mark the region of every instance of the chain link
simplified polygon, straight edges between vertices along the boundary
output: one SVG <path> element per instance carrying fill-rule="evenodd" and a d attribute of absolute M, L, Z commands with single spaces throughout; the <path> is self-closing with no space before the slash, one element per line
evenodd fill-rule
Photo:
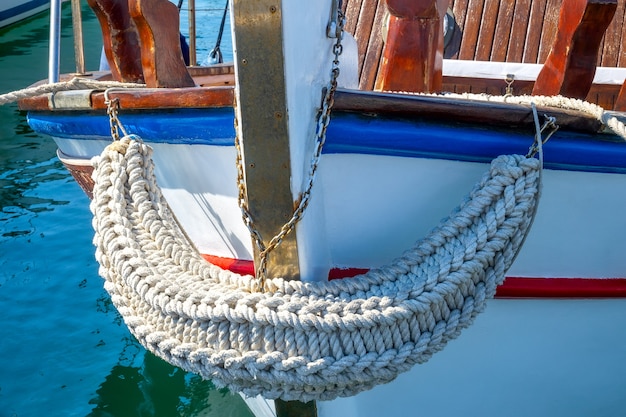
<path fill-rule="evenodd" d="M 318 117 L 315 146 L 305 190 L 300 195 L 297 201 L 297 206 L 288 222 L 283 225 L 278 233 L 266 245 L 260 233 L 256 227 L 248 207 L 245 177 L 243 167 L 241 145 L 238 130 L 238 122 L 236 110 L 234 123 L 236 132 L 235 145 L 237 152 L 236 160 L 238 176 L 238 189 L 239 193 L 238 200 L 244 222 L 249 231 L 259 253 L 259 264 L 256 269 L 256 274 L 259 291 L 265 291 L 265 285 L 267 278 L 267 266 L 270 253 L 280 245 L 282 241 L 295 227 L 302 217 L 309 203 L 317 169 L 326 137 L 327 128 L 330 122 L 332 109 L 334 102 L 334 95 L 337 88 L 337 81 L 340 72 L 339 65 L 339 57 L 343 50 L 342 42 L 345 17 L 341 11 L 341 1 L 338 10 L 338 23 L 336 41 L 333 45 L 333 58 L 329 85 L 323 89 L 323 96 L 322 107 Z M 235 100 L 235 110 L 238 105 Z"/>
<path fill-rule="evenodd" d="M 120 141 L 120 136 L 119 132 L 120 129 L 124 137 L 128 135 L 124 127 L 120 121 L 118 117 L 119 105 L 119 98 L 110 99 L 109 94 L 112 89 L 107 89 L 104 93 L 105 102 L 104 102 L 107 107 L 107 114 L 109 117 L 109 121 L 110 125 L 111 135 L 114 141 Z"/>

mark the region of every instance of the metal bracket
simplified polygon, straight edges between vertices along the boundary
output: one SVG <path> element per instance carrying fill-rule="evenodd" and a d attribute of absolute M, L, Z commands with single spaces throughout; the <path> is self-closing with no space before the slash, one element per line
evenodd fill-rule
<path fill-rule="evenodd" d="M 338 22 L 339 18 L 340 9 L 339 11 L 340 4 L 340 0 L 332 0 L 329 22 L 327 26 L 327 38 L 336 38 L 340 36 L 340 31 Z"/>

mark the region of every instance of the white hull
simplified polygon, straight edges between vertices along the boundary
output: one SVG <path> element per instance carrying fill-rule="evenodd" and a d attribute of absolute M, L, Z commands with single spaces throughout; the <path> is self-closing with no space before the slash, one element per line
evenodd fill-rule
<path fill-rule="evenodd" d="M 304 218 L 316 224 L 316 240 L 307 235 L 299 241 L 311 279 L 326 277 L 332 268 L 373 268 L 389 263 L 434 227 L 455 208 L 487 169 L 487 164 L 445 160 L 347 154 L 330 154 L 322 157 L 312 200 Z M 626 216 L 622 216 L 622 208 L 626 206 L 626 194 L 615 191 L 626 188 L 626 175 L 546 169 L 543 174 L 543 191 L 534 225 L 508 276 L 539 278 L 623 278 L 626 270 L 626 258 L 622 254 L 626 247 Z M 195 145 L 171 145 L 156 143 L 153 145 L 157 179 L 176 216 L 202 254 L 242 260 L 252 260 L 252 244 L 237 204 L 235 147 Z M 56 138 L 61 153 L 68 155 L 96 155 L 107 145 L 104 141 L 95 143 Z"/>
<path fill-rule="evenodd" d="M 359 417 L 425 415 L 429 417 L 467 415 L 494 416 L 617 416 L 626 408 L 626 327 L 618 325 L 626 314 L 626 298 L 583 299 L 546 299 L 497 299 L 489 301 L 485 312 L 458 338 L 424 364 L 417 365 L 392 382 L 351 397 L 317 403 L 319 417 Z M 316 213 L 319 224 L 316 248 L 307 247 L 310 253 L 326 248 L 329 252 L 312 262 L 323 276 L 330 267 L 373 267 L 389 261 L 430 229 L 457 204 L 487 168 L 485 164 L 438 160 L 358 155 L 324 155 L 309 213 Z M 544 170 L 543 194 L 534 226 L 508 276 L 540 278 L 621 278 L 626 270 L 626 258 L 622 257 L 626 242 L 626 218 L 620 214 L 626 203 L 626 194 L 614 191 L 626 188 L 626 175 Z M 251 244 L 236 203 L 234 148 L 154 144 L 158 179 L 176 215 L 202 253 L 238 259 L 251 259 Z M 274 415 L 274 402 L 259 398 L 244 398 L 257 417 Z M 56 140 L 63 152 L 85 152 L 75 148 L 85 141 Z M 202 165 L 213 167 L 210 174 L 203 172 Z M 322 268 L 319 259 L 328 262 Z"/>

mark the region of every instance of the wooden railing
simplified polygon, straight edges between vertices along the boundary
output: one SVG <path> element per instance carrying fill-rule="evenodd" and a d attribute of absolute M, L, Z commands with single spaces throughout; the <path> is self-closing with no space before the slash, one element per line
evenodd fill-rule
<path fill-rule="evenodd" d="M 560 94 L 589 100 L 609 109 L 626 109 L 626 86 L 620 96 L 619 85 L 591 85 L 596 65 L 626 67 L 626 49 L 625 0 L 450 0 L 449 6 L 455 21 L 451 23 L 452 33 L 441 51 L 445 59 L 453 59 L 544 64 L 547 69 L 540 75 L 536 85 L 531 81 L 514 81 L 515 94 Z M 394 72 L 389 66 L 389 51 L 385 57 L 383 38 L 389 18 L 389 38 L 398 17 L 388 18 L 389 13 L 384 0 L 343 0 L 347 20 L 346 29 L 356 37 L 359 50 L 360 89 L 389 89 L 381 77 L 390 78 Z M 478 77 L 444 77 L 441 90 L 456 92 L 484 92 L 492 94 L 505 94 L 508 81 L 482 78 Z M 433 84 L 429 81 L 417 81 L 415 91 L 432 91 L 430 85 L 437 85 L 436 78 Z M 435 0 L 430 0 L 433 9 L 441 10 L 441 4 Z M 422 9 L 426 7 L 418 0 L 409 3 Z M 416 67 L 424 66 L 424 59 L 415 54 L 419 62 Z M 568 13 L 560 19 L 561 9 Z M 550 76 L 551 71 L 559 72 L 557 76 Z M 437 77 L 437 71 L 432 71 L 433 77 Z M 440 64 L 433 62 L 435 68 Z"/>

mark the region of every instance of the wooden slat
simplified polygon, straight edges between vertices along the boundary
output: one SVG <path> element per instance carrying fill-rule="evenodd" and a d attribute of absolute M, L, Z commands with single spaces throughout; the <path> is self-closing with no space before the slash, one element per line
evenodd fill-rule
<path fill-rule="evenodd" d="M 463 37 L 459 54 L 459 59 L 464 60 L 471 60 L 475 59 L 476 47 L 479 35 L 483 9 L 484 4 L 484 0 L 469 0 L 465 22 L 463 29 Z"/>
<path fill-rule="evenodd" d="M 539 47 L 538 63 L 543 63 L 547 58 L 553 45 L 558 27 L 559 13 L 561 6 L 562 0 L 547 0 L 546 9 L 542 31 L 541 40 Z"/>
<path fill-rule="evenodd" d="M 517 2 L 510 0 L 512 1 L 503 1 L 498 11 L 492 49 L 490 59 L 492 61 L 506 61 L 510 43 L 514 40 L 511 36 L 512 25 Z"/>
<path fill-rule="evenodd" d="M 354 36 L 356 31 L 357 24 L 359 20 L 359 16 L 362 2 L 362 0 L 351 0 L 348 2 L 342 2 L 342 9 L 344 13 L 346 21 L 343 29 Z"/>
<path fill-rule="evenodd" d="M 368 58 L 367 55 L 369 48 L 369 44 L 372 33 L 377 30 L 373 29 L 378 0 L 363 0 L 360 7 L 358 17 L 358 22 L 355 29 L 354 36 L 357 42 L 360 60 L 359 65 L 359 73 L 362 74 L 365 62 Z"/>
<path fill-rule="evenodd" d="M 626 67 L 626 25 L 622 23 L 620 34 L 621 36 L 619 44 L 618 61 L 617 66 L 622 67 Z M 622 6 L 621 13 L 617 13 L 616 19 L 620 19 L 623 21 L 626 17 L 626 7 L 625 2 L 620 2 Z"/>
<path fill-rule="evenodd" d="M 605 34 L 600 55 L 598 58 L 598 65 L 601 66 L 614 67 L 618 66 L 619 54 L 621 46 L 622 30 L 624 14 L 624 1 L 619 1 L 614 17 Z"/>
<path fill-rule="evenodd" d="M 372 90 L 374 87 L 382 53 L 383 43 L 382 34 L 380 28 L 382 27 L 386 8 L 383 2 L 379 2 L 375 10 L 373 25 L 378 30 L 373 30 L 370 35 L 366 55 L 361 73 L 359 87 L 364 90 Z"/>
<path fill-rule="evenodd" d="M 489 61 L 490 59 L 494 38 L 500 2 L 499 0 L 485 0 L 481 22 L 480 31 L 476 47 L 475 60 Z"/>
<path fill-rule="evenodd" d="M 527 36 L 526 35 L 529 27 L 530 11 L 532 0 L 517 0 L 515 3 L 515 7 L 513 16 L 513 20 L 511 24 L 510 39 L 505 60 L 508 62 L 522 62 L 524 55 L 525 44 Z"/>
<path fill-rule="evenodd" d="M 466 11 L 470 0 L 452 0 L 450 6 L 455 17 L 456 25 L 454 34 L 448 46 L 444 52 L 444 58 L 451 59 L 458 59 L 460 51 L 463 33 L 463 29 L 466 19 Z"/>
<path fill-rule="evenodd" d="M 522 62 L 527 63 L 537 63 L 539 54 L 539 46 L 541 42 L 541 36 L 546 5 L 547 0 L 533 0 L 530 11 L 530 15 L 524 50 L 523 58 Z"/>

